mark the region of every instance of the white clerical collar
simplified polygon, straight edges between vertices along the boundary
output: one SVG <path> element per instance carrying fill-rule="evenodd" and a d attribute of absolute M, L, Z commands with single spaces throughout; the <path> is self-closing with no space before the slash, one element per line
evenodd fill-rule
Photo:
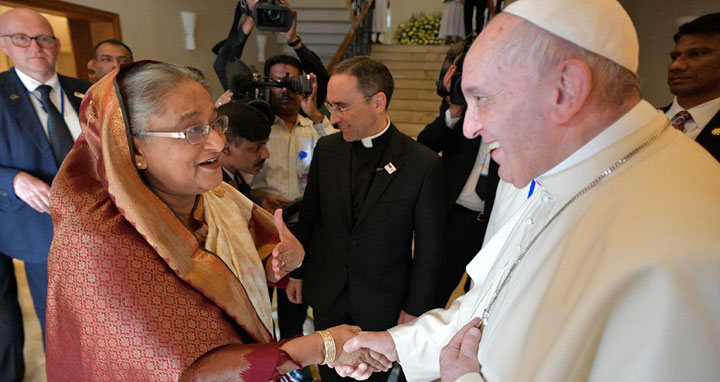
<path fill-rule="evenodd" d="M 28 91 L 33 92 L 39 86 L 45 84 L 51 86 L 56 91 L 59 87 L 59 79 L 57 73 L 54 73 L 50 79 L 44 83 L 38 81 L 24 73 L 16 67 L 15 68 L 16 73 L 20 80 Z"/>
<path fill-rule="evenodd" d="M 386 127 L 380 132 L 377 134 L 370 137 L 362 138 L 361 141 L 364 147 L 367 148 L 372 148 L 373 146 L 372 140 L 383 135 L 388 129 L 390 126 L 390 122 L 389 117 L 386 117 L 387 121 Z"/>
<path fill-rule="evenodd" d="M 550 175 L 559 172 L 585 160 L 624 138 L 649 123 L 656 117 L 658 112 L 651 104 L 642 99 L 637 105 L 591 140 L 575 152 L 553 168 L 541 176 Z"/>
<path fill-rule="evenodd" d="M 666 116 L 670 119 L 682 110 L 687 110 L 690 114 L 698 129 L 703 129 L 720 109 L 720 97 L 706 102 L 689 109 L 685 109 L 678 104 L 677 97 L 675 97 L 671 106 L 666 113 Z"/>

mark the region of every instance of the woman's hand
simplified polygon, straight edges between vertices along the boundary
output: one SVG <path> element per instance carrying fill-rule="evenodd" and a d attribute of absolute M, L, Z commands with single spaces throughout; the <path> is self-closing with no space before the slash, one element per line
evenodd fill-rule
<path fill-rule="evenodd" d="M 282 209 L 277 209 L 274 214 L 274 222 L 279 234 L 280 242 L 272 249 L 272 256 L 271 265 L 274 272 L 274 276 L 279 280 L 287 274 L 301 266 L 304 258 L 304 249 L 300 243 L 290 231 L 285 224 L 282 217 Z"/>
<path fill-rule="evenodd" d="M 334 339 L 336 350 L 336 357 L 330 366 L 341 365 L 349 365 L 358 368 L 365 369 L 360 365 L 366 365 L 368 369 L 373 372 L 380 371 L 388 371 L 392 366 L 392 362 L 386 358 L 383 354 L 374 351 L 367 348 L 363 348 L 357 351 L 350 353 L 344 351 L 343 348 L 346 342 L 361 332 L 361 328 L 356 326 L 344 325 L 333 327 L 328 329 Z"/>

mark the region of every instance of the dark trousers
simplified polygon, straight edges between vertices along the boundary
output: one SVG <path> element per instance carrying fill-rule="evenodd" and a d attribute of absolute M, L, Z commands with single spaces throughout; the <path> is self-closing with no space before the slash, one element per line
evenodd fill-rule
<path fill-rule="evenodd" d="M 449 298 L 461 279 L 467 265 L 479 251 L 482 245 L 487 223 L 486 214 L 479 218 L 479 213 L 468 209 L 455 203 L 448 214 L 443 246 L 442 273 L 435 294 L 435 307 L 445 307 Z"/>
<path fill-rule="evenodd" d="M 355 321 L 349 313 L 349 296 L 346 289 L 338 299 L 339 303 L 332 307 L 331 311 L 325 312 L 314 310 L 314 320 L 316 330 L 323 330 L 335 326 L 344 324 L 353 325 L 357 325 Z M 342 378 L 332 369 L 326 366 L 320 365 L 318 367 L 322 382 L 343 381 L 355 381 L 351 378 Z M 389 376 L 390 371 L 380 373 L 373 373 L 366 381 L 379 382 L 385 382 Z"/>
<path fill-rule="evenodd" d="M 484 14 L 487 7 L 487 0 L 465 0 L 464 7 L 464 21 L 465 35 L 468 36 L 473 32 L 472 21 L 474 8 L 476 8 L 476 13 L 475 18 L 476 24 L 475 31 L 479 34 L 483 28 L 484 20 Z M 503 0 L 496 0 L 495 9 L 497 13 L 501 11 Z"/>
<path fill-rule="evenodd" d="M 12 258 L 0 253 L 0 381 L 22 381 L 25 371 L 23 353 L 24 337 L 22 313 L 18 301 L 17 281 L 15 275 Z M 45 305 L 47 293 L 47 263 L 25 263 L 25 269 L 32 298 L 41 326 L 44 342 L 45 316 Z"/>
<path fill-rule="evenodd" d="M 307 309 L 308 305 L 306 303 L 298 304 L 293 303 L 288 300 L 285 290 L 278 289 L 277 298 L 278 319 L 281 338 L 288 339 L 303 333 L 303 324 L 307 316 Z"/>

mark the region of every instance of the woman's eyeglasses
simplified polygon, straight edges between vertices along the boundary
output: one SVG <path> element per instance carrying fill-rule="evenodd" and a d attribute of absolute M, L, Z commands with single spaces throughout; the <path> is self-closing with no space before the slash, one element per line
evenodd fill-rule
<path fill-rule="evenodd" d="M 228 116 L 223 115 L 208 124 L 204 125 L 194 125 L 180 132 L 164 132 L 150 131 L 142 133 L 141 136 L 150 136 L 181 139 L 187 139 L 188 143 L 192 145 L 203 143 L 208 139 L 209 133 L 211 128 L 221 135 L 227 131 L 228 125 Z"/>

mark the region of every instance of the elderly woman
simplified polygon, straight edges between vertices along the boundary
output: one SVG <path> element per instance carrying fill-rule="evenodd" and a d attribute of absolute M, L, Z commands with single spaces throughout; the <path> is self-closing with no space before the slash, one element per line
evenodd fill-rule
<path fill-rule="evenodd" d="M 47 325 L 47 379 L 55 381 L 117 380 L 172 381 L 183 380 L 268 381 L 305 365 L 317 363 L 367 364 L 380 370 L 390 365 L 380 354 L 343 354 L 342 345 L 360 328 L 343 326 L 282 342 L 275 342 L 267 286 L 287 283 L 287 273 L 301 265 L 304 250 L 283 224 L 279 214 L 274 218 L 222 181 L 219 157 L 224 147 L 227 118 L 217 115 L 205 80 L 195 71 L 177 65 L 139 62 L 101 80 L 86 95 L 80 113 L 83 135 L 68 156 L 53 183 L 51 205 L 55 234 L 49 257 L 49 282 Z"/>

